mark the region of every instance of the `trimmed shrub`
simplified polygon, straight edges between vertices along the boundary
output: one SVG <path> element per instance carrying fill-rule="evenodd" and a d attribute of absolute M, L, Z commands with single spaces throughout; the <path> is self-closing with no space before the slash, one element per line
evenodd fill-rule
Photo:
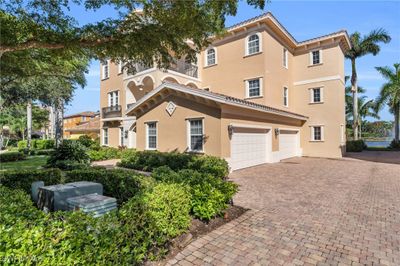
<path fill-rule="evenodd" d="M 31 188 L 31 184 L 36 181 L 44 181 L 45 185 L 52 185 L 65 182 L 61 170 L 57 169 L 46 169 L 44 170 L 16 170 L 10 171 L 0 172 L 0 184 L 10 188 L 16 189 L 20 189 L 30 194 Z"/>
<path fill-rule="evenodd" d="M 136 151 L 122 156 L 122 160 L 118 165 L 122 167 L 146 171 L 151 171 L 156 168 L 163 166 L 167 166 L 174 171 L 178 171 L 184 169 L 190 169 L 205 173 L 209 173 L 218 178 L 225 178 L 228 174 L 228 163 L 223 159 L 212 156 L 190 154 L 173 152 L 167 153 L 168 152 L 148 151 Z"/>
<path fill-rule="evenodd" d="M 39 150 L 35 151 L 35 154 L 38 155 L 45 155 L 49 156 L 52 155 L 53 151 L 54 153 L 54 149 L 42 149 L 44 150 Z"/>
<path fill-rule="evenodd" d="M 90 150 L 87 152 L 89 157 L 91 161 L 98 161 L 103 160 L 116 159 L 121 158 L 122 151 L 116 148 L 108 147 L 102 147 L 97 150 Z"/>
<path fill-rule="evenodd" d="M 104 190 L 104 194 L 116 198 L 119 204 L 123 203 L 139 193 L 139 192 L 147 190 L 152 187 L 155 183 L 152 177 L 141 175 L 133 171 L 121 169 L 113 169 L 109 170 L 100 168 L 88 168 L 86 169 L 69 171 L 65 173 L 65 182 L 88 181 L 102 183 Z"/>
<path fill-rule="evenodd" d="M 144 201 L 147 206 L 150 217 L 155 221 L 155 225 L 159 231 L 166 235 L 167 237 L 172 238 L 177 236 L 184 232 L 189 227 L 191 220 L 189 213 L 191 206 L 191 198 L 187 187 L 179 184 L 166 184 L 160 183 L 154 187 L 152 191 L 145 193 L 144 197 Z"/>
<path fill-rule="evenodd" d="M 395 139 L 393 139 L 389 146 L 390 149 L 399 150 L 400 150 L 400 141 Z"/>
<path fill-rule="evenodd" d="M 229 203 L 236 192 L 238 188 L 236 184 L 231 182 L 226 181 L 220 178 L 215 178 L 212 174 L 203 173 L 188 169 L 182 170 L 176 172 L 165 166 L 156 169 L 153 171 L 152 176 L 155 180 L 166 183 L 176 183 L 188 185 L 191 196 L 191 213 L 196 217 L 205 220 L 209 220 L 214 217 L 221 214 L 223 210 L 227 208 Z"/>
<path fill-rule="evenodd" d="M 366 146 L 363 140 L 351 140 L 346 142 L 346 151 L 349 152 L 362 152 L 366 147 Z"/>
<path fill-rule="evenodd" d="M 55 142 L 54 140 L 40 139 L 33 139 L 31 145 L 31 149 L 41 150 L 46 149 L 53 149 L 55 146 Z M 19 150 L 22 150 L 27 148 L 27 140 L 20 140 L 17 145 Z"/>
<path fill-rule="evenodd" d="M 89 165 L 90 159 L 86 152 L 86 148 L 78 142 L 74 141 L 64 140 L 60 146 L 52 153 L 47 162 L 48 167 L 67 167 L 59 169 L 70 169 L 67 163 L 75 162 L 74 165 Z"/>
<path fill-rule="evenodd" d="M 7 152 L 3 153 L 0 153 L 0 162 L 9 162 L 23 160 L 26 158 L 25 154 L 21 152 Z"/>
<path fill-rule="evenodd" d="M 79 137 L 77 141 L 84 146 L 88 148 L 90 148 L 93 144 L 94 146 L 95 142 L 90 136 L 86 135 L 83 135 L 79 136 Z"/>

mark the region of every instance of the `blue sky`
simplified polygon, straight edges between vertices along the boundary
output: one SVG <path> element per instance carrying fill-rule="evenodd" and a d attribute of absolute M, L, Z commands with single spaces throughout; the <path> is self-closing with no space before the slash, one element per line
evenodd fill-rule
<path fill-rule="evenodd" d="M 359 59 L 357 63 L 359 79 L 359 85 L 366 89 L 368 98 L 374 99 L 378 95 L 380 87 L 385 82 L 373 67 L 391 65 L 400 61 L 400 1 L 282 1 L 272 0 L 263 11 L 252 7 L 241 0 L 236 17 L 227 17 L 226 24 L 228 26 L 258 15 L 266 11 L 271 11 L 274 15 L 298 41 L 304 40 L 344 29 L 350 34 L 355 31 L 365 34 L 376 28 L 385 28 L 390 34 L 393 40 L 388 44 L 382 44 L 380 53 L 376 56 L 369 55 Z M 87 86 L 76 91 L 73 99 L 66 110 L 66 114 L 89 110 L 95 111 L 99 110 L 100 82 L 98 61 L 92 61 L 87 77 Z M 106 7 L 96 12 L 87 13 L 80 8 L 73 8 L 71 12 L 81 25 L 101 19 L 106 16 L 112 16 L 115 12 Z M 392 115 L 385 109 L 380 114 L 382 120 L 393 120 Z M 348 76 L 351 72 L 350 63 L 346 60 L 345 72 Z"/>

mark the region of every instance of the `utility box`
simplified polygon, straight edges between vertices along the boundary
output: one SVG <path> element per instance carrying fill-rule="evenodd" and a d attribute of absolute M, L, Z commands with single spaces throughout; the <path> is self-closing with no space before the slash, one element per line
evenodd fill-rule
<path fill-rule="evenodd" d="M 76 182 L 49 186 L 39 187 L 38 200 L 37 204 L 39 208 L 43 210 L 48 211 L 68 210 L 68 206 L 67 199 L 70 198 L 90 194 L 94 194 L 103 195 L 103 188 L 102 184 L 98 183 L 83 181 L 79 181 L 81 182 Z"/>
<path fill-rule="evenodd" d="M 105 196 L 96 194 L 90 194 L 71 198 L 67 198 L 67 202 L 69 210 L 79 210 L 85 213 L 92 215 L 96 217 L 102 216 L 108 212 L 117 208 L 117 202 L 115 198 Z"/>

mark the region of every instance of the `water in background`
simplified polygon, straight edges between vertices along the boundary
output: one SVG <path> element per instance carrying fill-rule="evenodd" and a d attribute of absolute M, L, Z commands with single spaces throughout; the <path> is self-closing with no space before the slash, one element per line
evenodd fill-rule
<path fill-rule="evenodd" d="M 391 141 L 365 141 L 365 144 L 369 147 L 388 147 L 390 145 Z"/>

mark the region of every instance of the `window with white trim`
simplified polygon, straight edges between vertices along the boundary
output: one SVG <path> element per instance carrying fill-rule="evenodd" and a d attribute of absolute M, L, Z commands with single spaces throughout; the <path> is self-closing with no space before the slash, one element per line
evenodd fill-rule
<path fill-rule="evenodd" d="M 260 37 L 258 34 L 254 34 L 247 37 L 247 48 L 246 55 L 251 55 L 260 52 Z"/>
<path fill-rule="evenodd" d="M 216 49 L 214 48 L 208 48 L 210 49 L 206 50 L 206 66 L 208 66 L 215 65 L 217 62 L 217 56 Z"/>
<path fill-rule="evenodd" d="M 288 96 L 289 98 L 288 92 L 289 94 L 288 89 L 289 88 L 285 87 L 283 89 L 283 103 L 285 107 L 288 107 L 289 105 L 289 101 Z"/>
<path fill-rule="evenodd" d="M 288 52 L 286 48 L 283 48 L 283 66 L 286 68 L 288 68 Z"/>
<path fill-rule="evenodd" d="M 323 126 L 311 126 L 311 140 L 314 141 L 322 141 L 324 140 L 323 135 Z"/>
<path fill-rule="evenodd" d="M 322 103 L 323 101 L 323 91 L 321 87 L 316 87 L 318 88 L 314 88 L 310 89 L 311 94 L 310 97 L 311 97 L 310 102 L 313 103 Z"/>
<path fill-rule="evenodd" d="M 246 97 L 248 98 L 257 97 L 261 96 L 261 79 L 259 78 L 255 79 L 246 80 Z"/>
<path fill-rule="evenodd" d="M 105 60 L 102 64 L 102 79 L 106 79 L 109 78 L 109 60 Z"/>
<path fill-rule="evenodd" d="M 108 145 L 108 137 L 109 139 L 108 132 L 108 128 L 103 128 L 103 145 Z"/>
<path fill-rule="evenodd" d="M 151 150 L 156 150 L 157 148 L 157 123 L 155 122 L 149 122 L 147 123 L 146 124 L 146 145 L 146 149 Z"/>
<path fill-rule="evenodd" d="M 109 92 L 108 95 L 108 106 L 110 107 L 117 106 L 119 103 L 119 91 L 112 91 L 114 92 Z"/>
<path fill-rule="evenodd" d="M 120 142 L 119 144 L 122 148 L 124 145 L 124 129 L 125 128 L 121 127 L 119 129 Z"/>
<path fill-rule="evenodd" d="M 189 119 L 188 122 L 188 131 L 189 135 L 188 144 L 189 151 L 202 152 L 203 150 L 204 142 L 203 144 L 204 138 L 204 134 L 203 129 L 204 131 L 203 124 L 203 119 Z"/>
<path fill-rule="evenodd" d="M 310 60 L 311 65 L 316 65 L 321 63 L 322 62 L 321 57 L 321 50 L 315 50 L 310 53 Z"/>

